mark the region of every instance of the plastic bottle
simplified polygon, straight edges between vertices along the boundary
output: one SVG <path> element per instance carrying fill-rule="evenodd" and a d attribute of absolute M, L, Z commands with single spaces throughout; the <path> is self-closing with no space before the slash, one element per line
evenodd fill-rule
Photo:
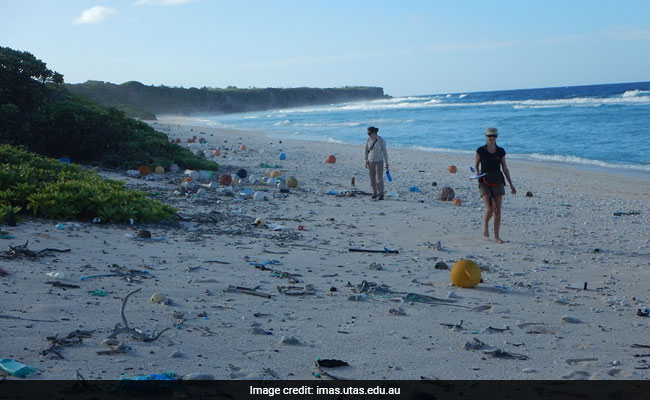
<path fill-rule="evenodd" d="M 386 172 L 387 180 L 390 182 L 392 182 L 392 177 L 389 170 L 387 168 Z"/>

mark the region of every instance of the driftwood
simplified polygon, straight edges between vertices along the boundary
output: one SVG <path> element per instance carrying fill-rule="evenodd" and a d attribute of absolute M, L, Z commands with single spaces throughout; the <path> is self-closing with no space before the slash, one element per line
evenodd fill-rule
<path fill-rule="evenodd" d="M 34 322 L 59 322 L 56 320 L 48 320 L 34 319 L 26 318 L 15 316 L 0 314 L 0 319 L 9 319 L 22 320 Z"/>
<path fill-rule="evenodd" d="M 123 333 L 127 333 L 144 342 L 151 342 L 156 340 L 166 331 L 170 329 L 170 327 L 166 328 L 162 330 L 156 334 L 155 330 L 151 335 L 147 335 L 143 333 L 141 329 L 134 328 L 130 328 L 124 312 L 129 297 L 141 290 L 141 288 L 139 288 L 127 294 L 123 300 L 120 313 L 121 313 L 121 318 L 124 326 L 118 329 L 107 337 L 110 339 L 114 338 L 119 335 Z"/>
<path fill-rule="evenodd" d="M 71 346 L 77 344 L 82 344 L 83 338 L 89 338 L 95 330 L 86 331 L 80 330 L 76 330 L 71 332 L 64 338 L 60 338 L 56 335 L 46 337 L 51 343 L 49 347 L 45 349 L 40 352 L 41 355 L 45 356 L 49 354 L 54 354 L 60 359 L 64 359 L 63 355 L 60 352 L 61 347 L 66 346 L 64 347 Z"/>
<path fill-rule="evenodd" d="M 72 249 L 60 249 L 48 248 L 38 251 L 32 251 L 27 248 L 29 240 L 24 245 L 18 246 L 9 246 L 10 249 L 1 254 L 0 253 L 0 257 L 11 259 L 15 259 L 21 257 L 26 257 L 34 259 L 47 255 L 47 253 L 52 252 L 68 252 Z"/>
<path fill-rule="evenodd" d="M 80 286 L 72 284 L 63 283 L 58 281 L 47 281 L 46 284 L 49 284 L 53 286 L 54 287 L 69 288 L 80 288 Z"/>

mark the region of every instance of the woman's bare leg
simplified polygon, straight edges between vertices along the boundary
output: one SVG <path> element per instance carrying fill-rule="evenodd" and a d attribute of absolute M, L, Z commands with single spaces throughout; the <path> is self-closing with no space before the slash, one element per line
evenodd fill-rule
<path fill-rule="evenodd" d="M 505 242 L 500 239 L 499 232 L 500 230 L 501 214 L 502 196 L 494 196 L 493 201 L 494 205 L 493 209 L 494 219 L 494 237 L 496 242 L 501 244 Z"/>
<path fill-rule="evenodd" d="M 489 221 L 492 216 L 493 212 L 493 208 L 492 199 L 490 195 L 483 195 L 482 198 L 486 207 L 486 210 L 484 215 L 483 228 L 483 234 L 484 236 L 489 238 Z"/>

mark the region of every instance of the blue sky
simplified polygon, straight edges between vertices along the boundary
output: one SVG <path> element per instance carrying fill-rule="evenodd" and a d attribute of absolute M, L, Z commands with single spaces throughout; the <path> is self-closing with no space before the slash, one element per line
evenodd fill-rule
<path fill-rule="evenodd" d="M 336 87 L 348 85 L 382 86 L 392 96 L 621 82 L 650 81 L 650 0 L 605 1 L 509 1 L 364 1 L 312 0 L 292 1 L 150 0 L 92 1 L 70 0 L 0 0 L 0 45 L 30 52 L 64 75 L 66 82 L 77 83 L 91 79 L 119 83 L 134 80 L 147 84 L 190 87 L 300 87 Z"/>

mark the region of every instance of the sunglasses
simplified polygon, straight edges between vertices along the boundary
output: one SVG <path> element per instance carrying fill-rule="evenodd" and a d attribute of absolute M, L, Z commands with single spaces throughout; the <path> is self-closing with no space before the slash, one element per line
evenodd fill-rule
<path fill-rule="evenodd" d="M 496 138 L 499 136 L 497 135 L 486 135 L 486 137 L 491 138 Z"/>

